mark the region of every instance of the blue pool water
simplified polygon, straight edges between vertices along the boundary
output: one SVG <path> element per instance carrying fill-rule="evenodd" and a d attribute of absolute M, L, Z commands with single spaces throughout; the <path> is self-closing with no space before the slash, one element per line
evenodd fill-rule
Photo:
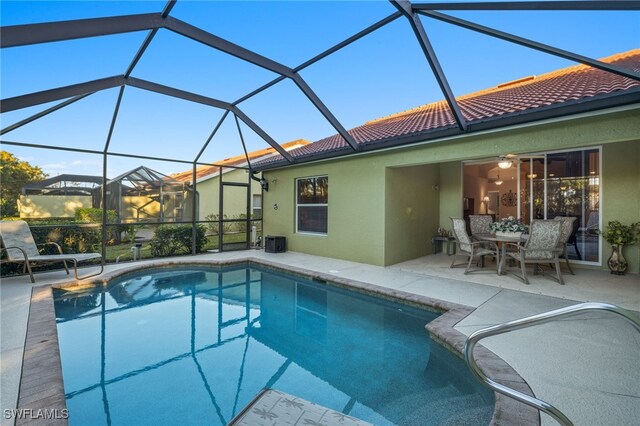
<path fill-rule="evenodd" d="M 271 271 L 242 266 L 222 269 L 197 267 L 148 270 L 111 281 L 108 286 L 77 291 L 54 290 L 55 307 L 70 425 L 226 424 L 264 387 L 274 388 L 376 424 L 428 425 L 433 424 L 489 424 L 493 410 L 494 396 L 474 381 L 463 362 L 429 339 L 424 327 L 436 314 Z"/>

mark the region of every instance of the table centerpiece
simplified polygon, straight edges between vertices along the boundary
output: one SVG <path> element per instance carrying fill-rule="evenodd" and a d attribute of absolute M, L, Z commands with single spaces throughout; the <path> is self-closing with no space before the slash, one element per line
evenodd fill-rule
<path fill-rule="evenodd" d="M 528 232 L 528 226 L 523 223 L 521 219 L 517 219 L 513 216 L 509 216 L 505 218 L 502 218 L 499 222 L 495 222 L 490 225 L 491 232 L 498 236 L 515 237 L 520 237 L 523 233 Z"/>

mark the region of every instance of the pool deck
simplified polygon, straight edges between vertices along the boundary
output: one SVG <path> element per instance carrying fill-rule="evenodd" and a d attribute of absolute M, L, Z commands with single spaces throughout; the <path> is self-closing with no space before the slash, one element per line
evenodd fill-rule
<path fill-rule="evenodd" d="M 640 367 L 638 363 L 640 336 L 628 322 L 604 312 L 587 314 L 485 339 L 481 343 L 511 365 L 527 382 L 538 397 L 558 407 L 577 425 L 615 425 L 634 424 L 640 416 Z M 228 261 L 240 258 L 253 257 L 344 279 L 353 280 L 471 307 L 474 311 L 455 326 L 456 330 L 467 335 L 480 328 L 586 301 L 608 302 L 633 311 L 640 317 L 640 275 L 615 276 L 603 271 L 576 269 L 576 275 L 563 274 L 567 285 L 562 286 L 547 276 L 531 276 L 528 287 L 510 275 L 498 276 L 489 269 L 463 276 L 463 268 L 449 269 L 451 258 L 445 254 L 433 255 L 387 267 L 381 267 L 291 252 L 274 254 L 251 250 L 175 258 L 171 261 Z M 36 274 L 37 284 L 31 284 L 26 276 L 2 279 L 0 286 L 1 312 L 0 367 L 1 377 L 0 408 L 4 410 L 16 408 L 33 287 L 73 281 L 62 271 Z M 131 262 L 105 266 L 106 274 L 134 266 Z M 543 426 L 557 423 L 544 413 L 541 417 Z M 2 425 L 14 424 L 3 415 Z M 143 261 L 136 264 L 148 264 L 156 261 Z"/>

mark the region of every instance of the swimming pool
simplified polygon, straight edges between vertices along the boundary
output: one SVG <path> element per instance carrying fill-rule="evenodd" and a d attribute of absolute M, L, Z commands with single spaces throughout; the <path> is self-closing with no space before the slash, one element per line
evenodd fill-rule
<path fill-rule="evenodd" d="M 493 413 L 494 395 L 474 381 L 463 362 L 429 339 L 424 326 L 438 314 L 348 291 L 268 269 L 244 265 L 226 268 L 178 267 L 142 271 L 112 280 L 108 285 L 76 291 L 54 289 L 58 334 L 70 424 L 226 424 L 264 387 L 274 388 L 376 424 L 488 424 Z"/>

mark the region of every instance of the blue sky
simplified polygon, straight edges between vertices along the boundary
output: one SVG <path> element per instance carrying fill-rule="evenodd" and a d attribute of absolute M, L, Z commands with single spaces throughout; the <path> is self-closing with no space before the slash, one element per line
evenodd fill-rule
<path fill-rule="evenodd" d="M 401 18 L 302 71 L 301 75 L 347 129 L 372 119 L 442 99 L 442 95 L 406 19 Z M 178 1 L 171 15 L 293 68 L 396 10 L 387 1 L 329 2 L 256 2 Z M 1 50 L 0 91 L 4 98 L 124 73 L 147 33 L 140 32 Z M 186 160 L 192 160 L 220 118 L 223 111 L 127 87 L 110 147 L 111 151 Z M 166 30 L 160 30 L 132 76 L 231 102 L 276 77 L 273 73 L 204 46 Z M 572 65 L 574 63 L 427 18 L 421 18 L 454 92 L 458 96 L 516 79 Z M 640 15 L 636 12 L 444 12 L 594 58 L 598 58 L 640 47 Z M 103 150 L 118 92 L 117 88 L 96 94 L 4 136 L 2 140 L 99 150 Z M 238 106 L 279 143 L 301 138 L 314 141 L 336 132 L 291 81 L 286 80 Z M 1 25 L 9 25 L 161 11 L 165 3 L 154 1 L 68 2 L 1 1 Z M 7 150 L 43 168 L 51 175 L 62 173 L 101 174 L 102 156 L 3 146 Z M 243 153 L 235 124 L 230 115 L 201 159 L 205 161 L 219 160 Z M 110 157 L 108 172 L 110 178 L 143 163 L 165 173 L 189 169 L 185 165 Z M 51 106 L 43 105 L 1 115 L 2 128 Z M 269 146 L 243 124 L 242 131 L 249 151 Z"/>

